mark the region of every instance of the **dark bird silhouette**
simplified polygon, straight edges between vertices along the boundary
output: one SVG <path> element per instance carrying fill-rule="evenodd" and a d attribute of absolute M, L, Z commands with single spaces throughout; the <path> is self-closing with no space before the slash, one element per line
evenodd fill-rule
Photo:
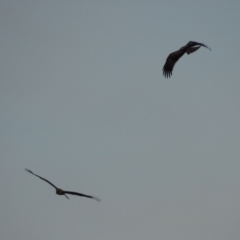
<path fill-rule="evenodd" d="M 63 189 L 58 188 L 49 181 L 45 179 L 38 175 L 34 174 L 31 170 L 27 169 L 25 169 L 27 172 L 32 174 L 47 182 L 48 183 L 56 189 L 56 194 L 59 195 L 63 195 L 67 198 L 69 199 L 69 197 L 65 194 L 70 194 L 79 196 L 84 197 L 91 198 L 98 201 L 102 201 L 98 198 L 93 196 L 87 195 L 81 193 L 69 191 L 61 190 Z"/>
<path fill-rule="evenodd" d="M 196 51 L 202 46 L 207 48 L 210 50 L 211 50 L 209 47 L 204 44 L 192 41 L 191 41 L 186 44 L 186 45 L 182 47 L 178 50 L 170 54 L 169 55 L 166 60 L 165 64 L 163 67 L 163 75 L 167 78 L 171 77 L 174 66 L 176 63 L 185 53 L 190 54 Z M 198 47 L 195 47 L 196 46 Z"/>

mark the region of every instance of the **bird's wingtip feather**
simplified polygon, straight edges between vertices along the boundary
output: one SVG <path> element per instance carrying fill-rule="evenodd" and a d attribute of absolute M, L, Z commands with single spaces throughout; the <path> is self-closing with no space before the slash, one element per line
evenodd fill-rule
<path fill-rule="evenodd" d="M 100 198 L 93 196 L 93 199 L 100 202 L 102 200 Z"/>

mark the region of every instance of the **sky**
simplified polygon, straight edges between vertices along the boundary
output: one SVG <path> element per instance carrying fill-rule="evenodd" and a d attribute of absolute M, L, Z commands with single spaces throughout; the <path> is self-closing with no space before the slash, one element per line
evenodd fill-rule
<path fill-rule="evenodd" d="M 240 178 L 240 125 L 240 69 L 239 65 L 240 43 L 240 4 L 239 0 L 165 1 L 110 1 L 2 0 L 0 4 L 0 50 L 0 92 L 0 190 L 0 239 L 37 240 L 48 239 L 55 240 L 76 239 L 93 240 L 206 240 L 237 240 L 240 236 L 240 190 L 239 186 Z M 195 53 L 183 56 L 176 64 L 171 79 L 163 78 L 162 68 L 168 55 L 191 40 L 207 44 L 213 51 L 202 47 Z M 47 179 L 60 188 L 100 197 L 102 202 L 70 195 L 68 200 L 63 196 L 56 195 L 54 188 L 38 178 L 25 172 L 25 167 Z"/>

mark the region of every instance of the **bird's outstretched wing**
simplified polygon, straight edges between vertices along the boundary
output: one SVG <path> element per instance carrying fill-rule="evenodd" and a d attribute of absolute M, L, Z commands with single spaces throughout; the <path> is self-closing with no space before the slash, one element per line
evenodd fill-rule
<path fill-rule="evenodd" d="M 27 169 L 25 169 L 27 172 L 32 174 L 47 182 L 48 183 L 56 189 L 58 188 L 49 181 L 45 179 L 38 175 L 34 174 L 31 170 Z"/>
<path fill-rule="evenodd" d="M 93 196 L 87 195 L 81 193 L 69 191 L 64 191 L 65 194 L 70 194 L 79 196 L 84 197 L 91 198 L 97 201 L 102 201 L 98 198 Z"/>
<path fill-rule="evenodd" d="M 188 49 L 187 48 L 187 52 L 186 50 L 187 54 L 190 54 L 198 50 L 201 46 L 197 47 L 192 47 Z"/>
<path fill-rule="evenodd" d="M 186 46 L 185 44 L 185 46 L 192 47 L 197 45 L 202 46 L 209 49 L 210 50 L 212 49 L 205 44 L 193 41 L 189 41 Z"/>
<path fill-rule="evenodd" d="M 167 78 L 171 77 L 174 66 L 176 62 L 177 61 L 175 61 L 170 57 L 168 57 L 166 61 L 164 66 L 163 67 L 163 75 Z"/>

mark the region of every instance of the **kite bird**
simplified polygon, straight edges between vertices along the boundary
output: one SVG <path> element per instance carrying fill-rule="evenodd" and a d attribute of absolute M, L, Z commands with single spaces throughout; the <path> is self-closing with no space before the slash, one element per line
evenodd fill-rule
<path fill-rule="evenodd" d="M 174 66 L 176 63 L 185 53 L 190 54 L 196 51 L 202 46 L 207 48 L 210 50 L 211 50 L 209 47 L 204 44 L 192 41 L 191 41 L 186 44 L 186 45 L 182 47 L 178 50 L 170 54 L 169 55 L 166 60 L 165 64 L 163 67 L 163 75 L 167 78 L 169 78 L 172 74 L 172 73 Z"/>
<path fill-rule="evenodd" d="M 59 195 L 63 195 L 67 198 L 69 199 L 69 197 L 65 194 L 70 194 L 79 196 L 84 197 L 91 198 L 97 201 L 102 201 L 98 198 L 93 196 L 87 195 L 80 193 L 70 191 L 66 191 L 59 188 L 58 188 L 50 182 L 47 180 L 35 174 L 30 170 L 29 169 L 25 169 L 27 172 L 32 174 L 47 182 L 48 183 L 56 189 L 56 194 Z"/>

